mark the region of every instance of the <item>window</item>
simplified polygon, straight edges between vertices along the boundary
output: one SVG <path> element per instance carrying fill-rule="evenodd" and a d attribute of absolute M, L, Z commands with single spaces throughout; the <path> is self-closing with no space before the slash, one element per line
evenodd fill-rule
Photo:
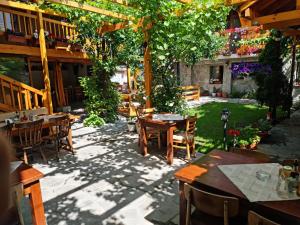
<path fill-rule="evenodd" d="M 223 81 L 224 66 L 210 66 L 210 84 L 221 84 Z"/>

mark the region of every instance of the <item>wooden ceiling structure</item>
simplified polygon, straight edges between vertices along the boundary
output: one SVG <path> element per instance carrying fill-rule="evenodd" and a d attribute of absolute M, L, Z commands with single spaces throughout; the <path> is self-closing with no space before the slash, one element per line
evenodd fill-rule
<path fill-rule="evenodd" d="M 300 37 L 300 0 L 228 0 L 227 3 L 237 6 L 237 10 L 240 16 L 243 25 L 262 25 L 264 29 L 277 29 L 282 31 L 287 35 L 291 36 Z"/>
<path fill-rule="evenodd" d="M 36 53 L 35 56 L 40 55 L 43 68 L 43 73 L 45 88 L 45 92 L 44 101 L 45 105 L 48 109 L 50 114 L 53 113 L 53 106 L 52 102 L 50 80 L 49 75 L 48 60 L 49 54 L 51 50 L 46 48 L 45 31 L 43 21 L 43 15 L 51 15 L 63 17 L 67 16 L 50 9 L 40 9 L 38 5 L 45 1 L 38 0 L 34 0 L 35 4 L 27 4 L 22 2 L 9 0 L 0 0 L 0 6 L 18 9 L 19 10 L 24 10 L 33 12 L 37 14 L 38 20 L 39 36 L 40 54 Z M 109 17 L 118 19 L 123 21 L 115 24 L 107 23 L 103 23 L 103 26 L 99 28 L 99 35 L 103 34 L 107 32 L 112 32 L 117 30 L 124 29 L 130 27 L 139 27 L 143 26 L 143 22 L 144 18 L 137 18 L 117 12 L 98 7 L 93 6 L 86 3 L 80 3 L 76 1 L 70 0 L 47 0 L 47 2 L 64 5 L 72 8 L 79 9 L 103 15 Z M 151 56 L 149 46 L 145 49 L 144 58 L 144 68 L 145 90 L 147 99 L 146 103 L 146 107 L 151 107 L 150 96 L 151 93 L 152 73 Z M 124 7 L 132 7 L 127 0 L 102 0 L 104 1 L 113 3 L 121 5 Z M 145 41 L 148 42 L 149 40 L 148 29 L 151 29 L 150 25 L 143 28 L 145 35 Z M 183 4 L 187 4 L 192 2 L 192 0 L 172 0 Z"/>

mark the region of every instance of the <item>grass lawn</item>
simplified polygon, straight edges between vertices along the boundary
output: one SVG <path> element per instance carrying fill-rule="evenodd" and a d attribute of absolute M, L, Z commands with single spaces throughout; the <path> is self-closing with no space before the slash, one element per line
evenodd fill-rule
<path fill-rule="evenodd" d="M 221 113 L 224 108 L 228 108 L 231 113 L 230 115 L 228 128 L 232 128 L 244 126 L 249 125 L 257 121 L 262 118 L 266 119 L 266 116 L 268 109 L 267 107 L 262 107 L 254 105 L 249 105 L 230 103 L 211 103 L 189 110 L 189 114 L 194 115 L 196 112 L 199 118 L 197 122 L 196 141 L 197 146 L 197 150 L 203 153 L 206 153 L 213 149 L 223 149 L 223 123 L 221 120 Z"/>

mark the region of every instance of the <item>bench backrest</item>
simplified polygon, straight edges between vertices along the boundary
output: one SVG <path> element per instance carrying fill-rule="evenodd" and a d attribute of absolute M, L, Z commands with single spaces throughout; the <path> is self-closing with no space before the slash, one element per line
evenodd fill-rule
<path fill-rule="evenodd" d="M 194 85 L 192 86 L 185 86 L 181 87 L 182 92 L 183 90 L 182 96 L 186 101 L 199 100 L 200 96 L 200 86 L 198 85 Z"/>

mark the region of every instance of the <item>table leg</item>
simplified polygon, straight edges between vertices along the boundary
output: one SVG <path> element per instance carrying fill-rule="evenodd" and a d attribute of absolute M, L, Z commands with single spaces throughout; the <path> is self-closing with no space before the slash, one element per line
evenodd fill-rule
<path fill-rule="evenodd" d="M 173 148 L 173 137 L 174 127 L 170 127 L 169 129 L 168 127 L 167 134 L 167 163 L 171 165 L 173 162 L 173 157 L 174 153 Z"/>
<path fill-rule="evenodd" d="M 140 141 L 139 139 L 140 143 L 140 147 L 141 153 L 144 157 L 145 156 L 148 154 L 148 150 L 147 145 L 148 147 L 146 133 L 146 128 L 142 125 L 141 124 L 141 128 Z"/>
<path fill-rule="evenodd" d="M 71 146 L 69 146 L 72 153 L 74 154 L 73 144 L 72 137 L 72 130 L 70 127 L 69 131 L 67 139 L 68 137 L 68 144 Z"/>
<path fill-rule="evenodd" d="M 180 181 L 179 184 L 179 193 L 180 197 L 179 212 L 179 225 L 185 225 L 186 221 L 186 216 L 187 202 L 185 198 L 184 191 L 184 182 Z"/>
<path fill-rule="evenodd" d="M 46 225 L 46 220 L 44 211 L 44 207 L 42 198 L 40 186 L 40 182 L 38 181 L 36 182 L 30 186 L 30 194 L 29 194 L 31 206 L 32 208 L 32 216 L 34 225 Z"/>

